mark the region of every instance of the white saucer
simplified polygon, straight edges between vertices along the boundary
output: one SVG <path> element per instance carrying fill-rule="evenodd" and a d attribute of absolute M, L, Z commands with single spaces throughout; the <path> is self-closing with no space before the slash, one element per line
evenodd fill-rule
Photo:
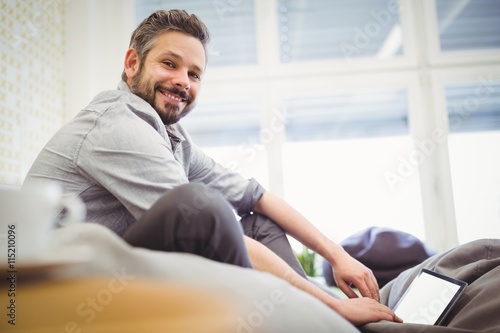
<path fill-rule="evenodd" d="M 11 265 L 4 263 L 0 263 L 0 272 L 5 274 L 24 275 L 41 274 L 76 265 L 82 265 L 90 261 L 89 252 L 83 251 L 68 251 L 61 253 L 47 252 L 39 256 L 27 259 L 17 261 Z"/>
<path fill-rule="evenodd" d="M 1 265 L 0 268 L 1 271 L 8 275 L 11 274 L 18 275 L 16 274 L 25 275 L 29 275 L 42 273 L 46 273 L 54 270 L 71 266 L 85 263 L 85 261 L 73 260 L 75 261 L 63 260 L 47 260 L 43 261 L 38 261 L 26 262 L 17 264 L 12 268 L 5 265 Z"/>

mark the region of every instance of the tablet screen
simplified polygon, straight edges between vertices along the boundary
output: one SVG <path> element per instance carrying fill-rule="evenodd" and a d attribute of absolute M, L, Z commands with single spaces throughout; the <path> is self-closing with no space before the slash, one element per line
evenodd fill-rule
<path fill-rule="evenodd" d="M 406 323 L 427 324 L 432 325 L 439 324 L 444 318 L 467 284 L 463 282 L 423 268 L 394 308 L 395 313 Z"/>

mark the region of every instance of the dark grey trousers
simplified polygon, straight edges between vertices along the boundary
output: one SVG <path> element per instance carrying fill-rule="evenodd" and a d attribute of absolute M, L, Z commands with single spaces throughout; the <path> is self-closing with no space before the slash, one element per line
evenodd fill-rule
<path fill-rule="evenodd" d="M 168 191 L 133 225 L 128 229 L 124 236 L 125 241 L 134 246 L 157 250 L 172 252 L 184 252 L 196 254 L 217 261 L 245 267 L 252 267 L 243 239 L 244 234 L 260 242 L 278 255 L 302 276 L 306 276 L 291 247 L 284 231 L 275 223 L 264 216 L 257 214 L 253 214 L 243 217 L 239 224 L 237 218 L 228 202 L 218 193 L 201 184 L 189 183 Z"/>

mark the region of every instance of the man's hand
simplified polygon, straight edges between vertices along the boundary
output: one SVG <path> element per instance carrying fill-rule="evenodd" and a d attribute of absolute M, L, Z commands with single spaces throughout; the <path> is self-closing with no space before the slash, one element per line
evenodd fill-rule
<path fill-rule="evenodd" d="M 357 288 L 363 297 L 371 298 L 379 302 L 380 298 L 378 283 L 372 271 L 355 259 L 350 256 L 347 252 L 343 251 L 337 254 L 335 261 L 332 265 L 335 280 L 338 287 L 350 298 L 357 298 L 358 296 L 351 288 L 352 285 Z"/>
<path fill-rule="evenodd" d="M 359 325 L 382 320 L 401 322 L 391 309 L 373 299 L 367 297 L 341 300 L 333 297 L 295 272 L 291 267 L 273 252 L 260 243 L 246 236 L 244 238 L 252 264 L 256 270 L 265 271 L 287 281 L 292 285 L 314 296 L 355 325 Z M 348 258 L 352 259 L 358 265 L 352 265 L 353 268 L 365 267 L 348 255 Z M 350 263 L 342 263 L 348 265 Z M 348 288 L 354 294 L 352 290 Z"/>
<path fill-rule="evenodd" d="M 353 298 L 357 297 L 355 292 L 349 287 L 352 285 L 359 289 L 361 295 L 379 301 L 379 289 L 378 284 L 373 274 L 369 269 L 353 258 L 339 245 L 334 243 L 323 234 L 302 215 L 282 199 L 269 192 L 265 192 L 259 200 L 254 208 L 254 212 L 262 214 L 268 217 L 284 229 L 286 233 L 290 235 L 309 248 L 328 260 L 334 269 L 334 276 L 338 286 L 348 297 Z"/>
<path fill-rule="evenodd" d="M 361 298 L 351 299 L 345 299 L 340 301 L 340 305 L 335 303 L 329 306 L 354 325 L 358 326 L 372 322 L 376 322 L 382 320 L 386 320 L 401 323 L 404 321 L 395 314 L 390 308 L 372 299 L 365 297 Z"/>

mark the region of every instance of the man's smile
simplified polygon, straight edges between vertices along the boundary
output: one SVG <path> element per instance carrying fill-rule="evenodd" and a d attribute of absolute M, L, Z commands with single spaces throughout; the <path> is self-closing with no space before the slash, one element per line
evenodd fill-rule
<path fill-rule="evenodd" d="M 184 103 L 188 100 L 187 99 L 163 89 L 159 89 L 158 91 L 171 103 L 176 104 Z"/>

